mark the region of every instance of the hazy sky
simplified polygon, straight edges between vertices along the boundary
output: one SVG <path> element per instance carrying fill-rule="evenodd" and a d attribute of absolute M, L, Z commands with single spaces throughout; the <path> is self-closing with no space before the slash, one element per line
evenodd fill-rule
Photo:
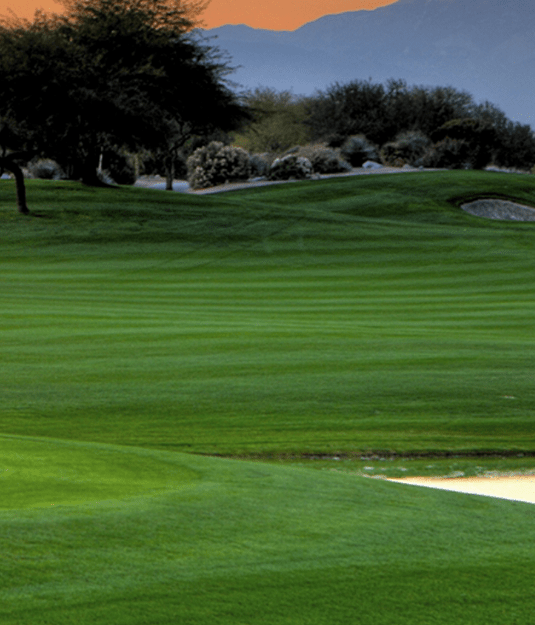
<path fill-rule="evenodd" d="M 314 20 L 324 15 L 364 9 L 372 9 L 390 4 L 397 0 L 263 0 L 259 3 L 255 0 L 212 0 L 202 16 L 207 29 L 225 24 L 245 24 L 258 28 L 263 28 L 275 30 L 293 30 L 306 23 Z M 17 16 L 31 18 L 37 8 L 48 12 L 61 11 L 61 6 L 52 0 L 0 0 L 0 15 L 7 15 L 10 8 Z"/>

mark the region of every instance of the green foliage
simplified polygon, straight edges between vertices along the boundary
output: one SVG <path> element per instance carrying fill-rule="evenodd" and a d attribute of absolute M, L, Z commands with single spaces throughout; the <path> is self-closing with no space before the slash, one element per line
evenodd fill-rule
<path fill-rule="evenodd" d="M 229 182 L 246 180 L 250 177 L 251 171 L 248 153 L 240 147 L 226 146 L 221 142 L 214 141 L 203 147 L 197 149 L 187 160 L 188 182 L 193 189 L 205 188 Z"/>
<path fill-rule="evenodd" d="M 308 143 L 308 129 L 304 122 L 306 114 L 305 105 L 306 100 L 293 95 L 290 91 L 278 92 L 269 88 L 258 88 L 243 97 L 243 102 L 250 112 L 251 120 L 240 133 L 236 135 L 233 142 L 251 152 L 269 152 L 281 154 L 293 145 Z"/>
<path fill-rule="evenodd" d="M 446 134 L 434 137 L 446 124 L 450 124 L 448 138 L 462 140 L 471 144 L 470 166 L 477 168 L 483 167 L 492 159 L 496 164 L 527 169 L 535 160 L 535 135 L 530 127 L 510 122 L 498 108 L 487 102 L 477 106 L 469 93 L 450 87 L 436 87 L 408 86 L 403 80 L 388 80 L 385 85 L 375 84 L 370 81 L 354 81 L 343 85 L 338 83 L 308 99 L 306 103 L 307 116 L 306 123 L 310 129 L 312 140 L 327 141 L 331 147 L 340 147 L 349 136 L 358 134 L 366 136 L 370 142 L 384 147 L 384 157 L 387 162 L 405 162 L 415 158 L 406 142 L 403 146 L 397 145 L 399 135 L 406 132 L 419 132 L 437 142 L 445 138 Z M 464 128 L 458 128 L 454 135 L 455 120 L 464 120 Z"/>
<path fill-rule="evenodd" d="M 363 163 L 369 160 L 376 160 L 378 157 L 377 148 L 363 135 L 355 135 L 347 138 L 341 148 L 341 156 L 349 162 L 352 167 L 361 167 Z"/>
<path fill-rule="evenodd" d="M 288 180 L 292 179 L 299 180 L 310 178 L 313 172 L 312 165 L 309 159 L 296 153 L 291 153 L 276 159 L 272 162 L 269 171 L 269 178 L 272 180 Z"/>
<path fill-rule="evenodd" d="M 382 163 L 390 166 L 401 167 L 406 164 L 414 166 L 420 164 L 421 159 L 429 147 L 431 143 L 430 139 L 420 131 L 409 131 L 400 134 L 396 137 L 395 141 L 387 143 L 382 146 L 380 153 Z"/>
<path fill-rule="evenodd" d="M 367 136 L 372 141 L 380 144 L 388 139 L 384 131 L 385 107 L 384 103 L 385 95 L 384 87 L 380 84 L 374 84 L 370 81 L 354 81 L 344 85 L 336 83 L 324 92 L 319 92 L 307 101 L 307 118 L 306 122 L 310 129 L 312 140 L 326 141 L 331 145 L 336 145 L 339 141 L 353 135 L 362 134 Z"/>
<path fill-rule="evenodd" d="M 60 163 L 71 178 L 94 181 L 100 151 L 125 147 L 133 150 L 148 148 L 172 159 L 175 153 L 192 134 L 211 125 L 233 128 L 243 111 L 223 79 L 229 70 L 220 60 L 216 52 L 191 31 L 200 7 L 175 0 L 171 3 L 154 0 L 68 0 L 64 14 L 53 16 L 38 14 L 33 22 L 0 26 L 0 77 L 3 87 L 0 115 L 15 125 L 21 141 Z"/>
<path fill-rule="evenodd" d="M 421 160 L 423 167 L 455 169 L 472 169 L 471 157 L 472 153 L 468 142 L 461 139 L 452 139 L 448 137 L 436 143 L 428 149 Z"/>
<path fill-rule="evenodd" d="M 529 125 L 524 125 L 517 122 L 506 121 L 505 127 L 498 129 L 499 142 L 497 147 L 493 153 L 493 159 L 495 163 L 504 167 L 515 168 L 526 171 L 535 165 L 535 133 Z"/>
<path fill-rule="evenodd" d="M 458 150 L 460 162 L 458 166 L 479 169 L 483 168 L 491 162 L 492 158 L 492 150 L 497 144 L 497 134 L 495 129 L 488 122 L 472 118 L 465 119 L 454 119 L 444 124 L 435 130 L 432 135 L 432 140 L 436 142 L 443 142 L 446 138 L 457 142 Z M 450 150 L 452 156 L 455 150 Z"/>

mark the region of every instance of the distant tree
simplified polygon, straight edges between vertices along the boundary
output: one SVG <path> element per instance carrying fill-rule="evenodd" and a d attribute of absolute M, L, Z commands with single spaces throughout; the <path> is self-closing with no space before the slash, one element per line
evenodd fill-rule
<path fill-rule="evenodd" d="M 415 110 L 413 92 L 404 80 L 399 80 L 391 79 L 386 83 L 384 100 L 385 116 L 385 134 L 390 141 L 394 136 L 406 131 L 414 130 L 419 127 L 419 121 L 418 112 Z"/>
<path fill-rule="evenodd" d="M 427 135 L 450 120 L 470 116 L 474 104 L 470 94 L 450 87 L 408 87 L 405 81 L 390 79 L 384 86 L 367 81 L 353 81 L 343 85 L 336 83 L 324 91 L 319 92 L 309 100 L 307 120 L 313 140 L 325 140 L 334 146 L 342 145 L 346 138 L 353 135 L 365 135 L 368 140 L 378 145 L 382 145 L 403 131 L 418 130 Z"/>
<path fill-rule="evenodd" d="M 281 153 L 293 146 L 301 145 L 309 141 L 309 132 L 304 123 L 306 99 L 297 97 L 291 91 L 283 91 L 279 92 L 270 88 L 260 87 L 243 95 L 242 101 L 249 111 L 251 118 L 241 132 L 235 136 L 234 143 L 252 152 L 260 153 L 265 152 Z"/>
<path fill-rule="evenodd" d="M 431 136 L 432 140 L 437 143 L 446 139 L 461 141 L 466 145 L 467 154 L 462 157 L 466 160 L 463 165 L 476 169 L 480 169 L 488 165 L 492 159 L 492 155 L 498 144 L 498 135 L 491 123 L 483 120 L 471 118 L 450 120 L 434 131 Z"/>
<path fill-rule="evenodd" d="M 306 122 L 310 129 L 312 141 L 326 141 L 335 148 L 342 144 L 347 137 L 354 135 L 364 135 L 373 143 L 381 144 L 388 139 L 388 131 L 385 127 L 386 117 L 385 88 L 380 84 L 375 84 L 370 81 L 355 81 L 345 84 L 335 83 L 326 90 L 318 92 L 307 101 L 307 117 Z"/>
<path fill-rule="evenodd" d="M 419 130 L 429 137 L 437 129 L 452 120 L 472 117 L 474 105 L 472 96 L 468 92 L 458 90 L 450 86 L 446 87 L 416 87 L 411 88 L 412 114 L 415 121 L 413 129 Z"/>
<path fill-rule="evenodd" d="M 508 121 L 504 128 L 498 131 L 499 141 L 499 145 L 494 156 L 495 163 L 504 167 L 515 168 L 528 171 L 535 166 L 535 134 L 532 128 L 528 125 L 517 122 Z"/>
<path fill-rule="evenodd" d="M 207 45 L 193 29 L 203 8 L 202 4 L 186 4 L 179 0 L 61 0 L 66 9 L 64 15 L 51 17 L 38 12 L 33 21 L 4 22 L 0 27 L 0 117 L 16 122 L 20 141 L 57 161 L 71 178 L 94 184 L 98 184 L 97 167 L 101 151 L 120 148 L 154 150 L 168 159 L 168 176 L 172 178 L 172 164 L 176 153 L 192 134 L 213 125 L 233 129 L 245 112 L 225 80 L 230 69 L 217 50 Z"/>

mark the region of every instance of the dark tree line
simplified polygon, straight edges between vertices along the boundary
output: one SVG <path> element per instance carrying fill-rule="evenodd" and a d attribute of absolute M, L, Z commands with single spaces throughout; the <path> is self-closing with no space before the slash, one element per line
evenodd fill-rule
<path fill-rule="evenodd" d="M 535 165 L 535 135 L 530 126 L 511 121 L 499 108 L 488 102 L 476 104 L 469 93 L 450 87 L 409 86 L 403 80 L 390 80 L 384 85 L 359 80 L 344 84 L 337 83 L 306 100 L 306 113 L 302 122 L 308 127 L 311 141 L 324 141 L 333 146 L 341 145 L 348 136 L 361 134 L 378 146 L 394 141 L 397 136 L 404 132 L 419 131 L 435 142 L 450 140 L 467 152 L 475 167 L 486 166 L 491 160 L 499 166 L 525 168 Z"/>
<path fill-rule="evenodd" d="M 97 169 L 101 152 L 120 148 L 149 150 L 166 164 L 167 178 L 172 182 L 176 153 L 192 135 L 214 129 L 233 130 L 246 113 L 227 82 L 227 75 L 232 71 L 217 50 L 202 40 L 194 28 L 203 6 L 199 4 L 186 4 L 180 0 L 62 0 L 66 10 L 63 15 L 36 14 L 34 20 L 0 23 L 0 121 L 5 131 L 0 138 L 0 146 L 3 150 L 0 165 L 8 170 L 16 162 L 15 149 L 55 159 L 71 179 L 78 179 L 90 184 L 98 184 Z"/>

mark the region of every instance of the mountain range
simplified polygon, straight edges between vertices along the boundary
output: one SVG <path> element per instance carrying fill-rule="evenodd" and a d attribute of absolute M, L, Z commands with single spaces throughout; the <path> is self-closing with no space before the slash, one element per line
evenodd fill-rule
<path fill-rule="evenodd" d="M 448 86 L 471 93 L 477 102 L 489 101 L 504 111 L 510 118 L 535 128 L 535 11 L 531 0 L 399 0 L 394 3 L 371 11 L 363 10 L 324 16 L 293 31 L 274 31 L 257 29 L 244 25 L 227 25 L 204 31 L 211 44 L 230 55 L 230 65 L 237 68 L 230 78 L 242 89 L 253 89 L 259 86 L 291 91 L 297 95 L 309 95 L 336 82 L 343 83 L 359 79 L 380 83 L 392 78 L 405 80 L 409 85 Z"/>

